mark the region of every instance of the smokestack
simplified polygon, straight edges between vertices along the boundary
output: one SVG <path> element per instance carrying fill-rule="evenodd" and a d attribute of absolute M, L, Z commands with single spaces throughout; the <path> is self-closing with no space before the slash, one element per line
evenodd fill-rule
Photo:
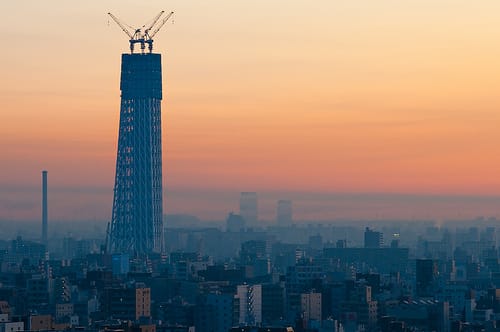
<path fill-rule="evenodd" d="M 48 220 L 47 187 L 47 173 L 49 173 L 46 170 L 42 171 L 42 243 L 47 246 L 48 242 L 47 241 Z"/>

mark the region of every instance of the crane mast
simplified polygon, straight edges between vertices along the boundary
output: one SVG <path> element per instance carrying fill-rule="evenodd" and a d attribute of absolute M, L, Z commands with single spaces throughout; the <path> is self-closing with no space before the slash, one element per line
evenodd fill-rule
<path fill-rule="evenodd" d="M 175 13 L 171 11 L 168 15 L 163 18 L 158 25 L 156 25 L 165 12 L 166 11 L 162 11 L 155 16 L 150 24 L 146 28 L 146 24 L 139 28 L 132 28 L 133 32 L 127 28 L 128 25 L 125 24 L 112 13 L 108 12 L 108 14 L 113 20 L 122 30 L 129 38 L 130 45 L 130 49 L 131 53 L 134 53 L 135 44 L 140 44 L 141 53 L 144 53 L 147 43 L 149 53 L 152 53 L 153 47 L 153 38 L 164 25 L 171 17 Z M 149 32 L 154 29 L 152 33 Z"/>

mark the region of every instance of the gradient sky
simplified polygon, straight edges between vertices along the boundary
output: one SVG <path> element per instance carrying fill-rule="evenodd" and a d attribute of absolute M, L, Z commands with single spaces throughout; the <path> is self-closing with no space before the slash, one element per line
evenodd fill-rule
<path fill-rule="evenodd" d="M 0 2 L 0 73 L 0 219 L 37 219 L 40 213 L 40 170 L 49 170 L 51 218 L 58 219 L 110 219 L 119 115 L 119 86 L 120 54 L 128 50 L 127 36 L 105 15 L 109 10 L 132 26 L 142 25 L 162 9 L 175 11 L 174 24 L 168 23 L 157 36 L 154 49 L 163 55 L 163 77 L 164 81 L 163 124 L 165 207 L 168 213 L 192 213 L 204 218 L 222 218 L 230 210 L 236 210 L 239 191 L 259 191 L 271 202 L 289 194 L 297 202 L 297 218 L 343 217 L 368 218 L 373 214 L 407 218 L 427 216 L 456 217 L 459 206 L 464 215 L 500 215 L 500 187 L 500 91 L 500 25 L 498 0 L 348 0 L 242 1 L 226 0 L 204 1 L 117 1 L 18 0 Z M 412 197 L 438 197 L 446 199 L 460 196 L 453 205 L 427 205 Z M 368 198 L 360 199 L 357 193 L 382 193 L 386 202 L 371 210 Z M 326 202 L 316 209 L 306 193 L 319 193 Z M 340 194 L 350 207 L 341 210 L 332 193 Z M 272 218 L 271 203 L 267 204 L 265 218 Z M 403 205 L 396 193 L 406 194 Z"/>

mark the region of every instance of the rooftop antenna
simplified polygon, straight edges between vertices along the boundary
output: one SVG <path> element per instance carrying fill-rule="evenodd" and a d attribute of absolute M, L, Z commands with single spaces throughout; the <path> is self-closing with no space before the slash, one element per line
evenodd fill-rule
<path fill-rule="evenodd" d="M 149 53 L 152 53 L 153 47 L 153 39 L 154 37 L 168 20 L 169 20 L 174 13 L 173 11 L 169 13 L 160 20 L 165 12 L 166 11 L 162 11 L 154 17 L 149 25 L 144 24 L 141 28 L 134 28 L 124 23 L 110 12 L 107 13 L 127 35 L 129 38 L 130 45 L 130 49 L 131 53 L 134 53 L 134 48 L 135 44 L 140 43 L 141 53 L 145 53 L 146 44 L 148 44 Z M 153 32 L 150 31 L 154 28 Z"/>

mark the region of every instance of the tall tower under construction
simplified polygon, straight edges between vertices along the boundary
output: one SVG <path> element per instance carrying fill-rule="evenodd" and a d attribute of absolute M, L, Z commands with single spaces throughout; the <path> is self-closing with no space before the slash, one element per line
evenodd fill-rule
<path fill-rule="evenodd" d="M 48 192 L 47 183 L 47 177 L 48 173 L 45 169 L 42 172 L 42 242 L 46 247 L 47 249 L 48 243 L 48 207 L 47 190 Z"/>
<path fill-rule="evenodd" d="M 130 37 L 131 54 L 122 54 L 120 90 L 121 94 L 120 116 L 112 217 L 107 236 L 106 249 L 108 253 L 126 253 L 139 255 L 162 252 L 164 248 L 163 242 L 162 175 L 161 112 L 162 88 L 162 78 L 161 55 L 152 52 L 152 38 L 173 13 L 167 15 L 153 33 L 151 30 L 163 13 L 162 11 L 145 30 L 136 29 L 132 35 L 117 18 L 109 14 Z M 137 43 L 141 45 L 141 53 L 134 53 L 134 46 Z M 143 52 L 147 44 L 150 52 Z"/>

